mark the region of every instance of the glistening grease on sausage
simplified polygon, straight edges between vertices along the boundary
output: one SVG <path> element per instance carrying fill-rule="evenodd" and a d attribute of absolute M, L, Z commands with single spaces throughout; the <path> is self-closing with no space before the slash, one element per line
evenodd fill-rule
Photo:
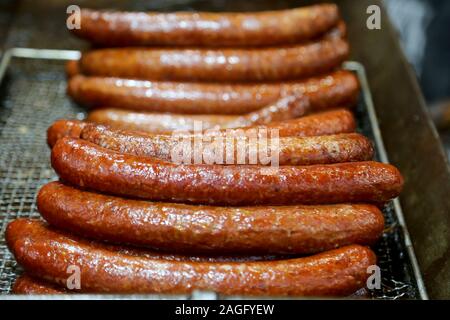
<path fill-rule="evenodd" d="M 369 245 L 375 243 L 383 231 L 384 223 L 383 215 L 375 206 L 351 204 L 313 206 L 216 207 L 154 202 L 127 199 L 79 190 L 54 181 L 41 188 L 37 200 L 39 211 L 45 220 L 59 229 L 90 238 L 109 241 L 120 244 L 125 243 L 173 252 L 212 254 L 311 254 L 351 244 Z"/>
<path fill-rule="evenodd" d="M 86 122 L 79 120 L 68 120 L 62 119 L 54 122 L 47 130 L 47 142 L 48 146 L 53 147 L 57 140 L 64 137 L 68 137 L 79 138 L 83 129 L 87 124 Z"/>
<path fill-rule="evenodd" d="M 336 4 L 324 4 L 286 10 L 257 12 L 229 13 L 187 12 L 161 13 L 105 12 L 86 9 L 81 9 L 81 28 L 72 30 L 76 35 L 97 45 L 114 46 L 152 46 L 156 45 L 171 46 L 229 46 L 233 47 L 244 46 L 258 46 L 277 45 L 295 43 L 316 38 L 334 27 L 339 22 L 339 13 Z"/>
<path fill-rule="evenodd" d="M 250 205 L 265 204 L 270 205 L 343 203 L 348 202 L 384 202 L 398 196 L 403 186 L 403 178 L 397 169 L 391 165 L 374 162 L 361 162 L 305 166 L 279 166 L 270 174 L 264 166 L 250 165 L 178 165 L 153 158 L 117 153 L 81 139 L 64 138 L 57 141 L 52 150 L 51 163 L 61 179 L 71 184 L 106 193 L 154 200 L 224 205 Z"/>
<path fill-rule="evenodd" d="M 183 49 L 118 48 L 98 49 L 83 53 L 80 63 L 81 72 L 87 75 L 165 81 L 193 81 L 236 82 L 269 81 L 277 81 L 297 79 L 332 71 L 340 66 L 342 62 L 346 60 L 349 54 L 349 45 L 347 41 L 339 38 L 333 38 L 310 43 L 286 47 L 276 47 L 256 49 Z"/>
<path fill-rule="evenodd" d="M 337 110 L 314 114 L 296 119 L 270 123 L 263 126 L 254 126 L 239 128 L 235 130 L 241 129 L 246 130 L 259 129 L 263 128 L 267 130 L 277 130 L 280 137 L 301 137 L 329 135 L 343 133 L 350 133 L 355 131 L 356 125 L 354 117 L 350 111 L 346 110 Z M 78 120 L 59 120 L 47 129 L 47 142 L 51 148 L 60 137 L 68 137 L 79 138 L 82 130 L 86 125 L 86 123 Z M 114 128 L 153 133 L 151 128 L 138 122 L 130 122 L 123 119 L 114 120 L 111 117 L 107 123 Z M 213 132 L 208 132 L 208 135 L 213 137 L 214 135 L 225 136 L 230 133 L 230 130 L 234 131 L 234 129 L 223 129 Z M 164 140 L 167 135 L 173 134 L 167 131 L 164 135 L 160 134 Z M 193 136 L 201 136 L 204 132 L 198 133 L 192 132 Z"/>
<path fill-rule="evenodd" d="M 43 223 L 37 220 L 18 219 L 9 224 L 6 231 L 7 244 L 20 265 L 34 276 L 64 286 L 68 276 L 67 269 L 70 265 L 79 266 L 83 292 L 138 293 L 189 293 L 195 290 L 209 290 L 224 294 L 268 295 L 339 296 L 349 295 L 364 286 L 368 277 L 367 268 L 376 263 L 376 257 L 369 248 L 355 245 L 345 247 L 308 257 L 273 261 L 212 263 L 208 262 L 170 261 L 147 257 L 145 251 L 124 252 L 120 249 L 86 240 L 49 228 Z"/>
<path fill-rule="evenodd" d="M 254 152 L 263 152 L 267 157 L 276 156 L 277 165 L 304 165 L 364 161 L 371 160 L 373 156 L 373 145 L 366 137 L 356 133 L 309 137 L 284 137 L 272 136 L 270 132 L 263 131 L 268 134 L 256 139 L 258 133 L 255 129 L 243 130 L 239 132 L 235 129 L 235 135 L 226 135 L 220 138 L 211 136 L 210 133 L 189 136 L 183 135 L 160 135 L 114 129 L 91 123 L 86 125 L 78 137 L 114 151 L 142 156 L 154 157 L 165 161 L 189 163 L 193 162 L 195 152 L 202 154 L 205 158 L 214 159 L 208 163 L 223 164 L 247 164 L 274 165 L 264 157 L 256 157 Z M 174 158 L 174 152 L 183 153 L 184 160 Z"/>
<path fill-rule="evenodd" d="M 65 294 L 70 292 L 59 286 L 53 283 L 32 277 L 27 274 L 23 274 L 16 279 L 12 288 L 12 292 L 15 294 L 40 295 L 41 294 Z"/>
<path fill-rule="evenodd" d="M 255 111 L 273 103 L 282 96 L 295 95 L 304 95 L 308 97 L 313 110 L 321 110 L 343 106 L 353 106 L 357 101 L 359 90 L 359 84 L 355 75 L 348 71 L 337 71 L 330 74 L 293 82 L 242 84 L 227 84 L 176 82 L 159 82 L 112 78 L 73 76 L 68 83 L 68 93 L 75 101 L 86 106 L 115 108 L 154 112 L 166 112 L 184 114 L 216 114 L 229 115 L 244 114 Z"/>
<path fill-rule="evenodd" d="M 195 130 L 195 126 L 201 124 L 202 130 L 213 128 L 231 128 L 251 126 L 252 125 L 265 124 L 276 121 L 288 120 L 302 116 L 311 110 L 310 103 L 306 97 L 293 95 L 280 98 L 274 103 L 259 110 L 243 115 L 189 115 L 158 113 L 146 113 L 132 112 L 120 109 L 100 109 L 90 112 L 87 118 L 88 121 L 109 125 L 110 124 L 122 123 L 122 127 L 128 125 L 136 128 L 143 127 L 148 128 L 144 131 L 151 131 L 157 133 L 166 132 L 176 130 L 186 130 L 190 131 Z"/>

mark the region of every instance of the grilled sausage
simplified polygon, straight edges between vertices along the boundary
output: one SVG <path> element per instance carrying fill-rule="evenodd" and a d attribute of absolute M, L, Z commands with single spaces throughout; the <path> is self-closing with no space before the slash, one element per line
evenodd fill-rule
<path fill-rule="evenodd" d="M 287 96 L 279 99 L 273 104 L 256 111 L 241 116 L 211 115 L 189 115 L 158 113 L 146 113 L 132 112 L 120 109 L 101 109 L 95 110 L 89 113 L 87 120 L 93 122 L 107 125 L 111 124 L 122 123 L 116 126 L 141 128 L 144 127 L 146 131 L 157 133 L 166 132 L 176 130 L 186 130 L 190 131 L 195 129 L 195 125 L 201 123 L 202 129 L 219 128 L 229 128 L 244 127 L 259 124 L 264 124 L 276 121 L 288 120 L 302 116 L 310 110 L 310 105 L 306 97 L 298 96 Z"/>
<path fill-rule="evenodd" d="M 32 275 L 64 286 L 67 279 L 71 274 L 66 271 L 69 266 L 74 265 L 80 268 L 81 292 L 137 293 L 188 293 L 194 290 L 209 290 L 224 294 L 269 295 L 341 296 L 351 294 L 364 285 L 368 277 L 367 268 L 376 263 L 376 257 L 370 249 L 362 246 L 354 245 L 303 258 L 259 262 L 229 262 L 225 263 L 197 262 L 178 262 L 148 258 L 145 251 L 137 251 L 133 254 L 92 242 L 49 228 L 41 222 L 36 220 L 18 219 L 9 224 L 6 231 L 7 244 L 19 264 Z"/>
<path fill-rule="evenodd" d="M 371 160 L 373 156 L 373 147 L 370 141 L 362 135 L 356 133 L 313 137 L 279 137 L 267 131 L 259 131 L 263 135 L 257 138 L 258 133 L 255 129 L 243 130 L 234 136 L 230 135 L 222 137 L 212 137 L 207 134 L 187 136 L 183 135 L 158 135 L 139 132 L 127 131 L 109 128 L 102 125 L 87 124 L 81 132 L 81 138 L 94 143 L 102 147 L 122 153 L 153 157 L 163 160 L 179 163 L 193 163 L 195 157 L 194 153 L 198 153 L 211 164 L 237 164 L 282 165 L 304 165 L 362 161 Z"/>
<path fill-rule="evenodd" d="M 51 148 L 55 144 L 57 140 L 63 137 L 68 137 L 79 138 L 81 134 L 82 129 L 83 129 L 87 123 L 79 120 L 69 120 L 61 119 L 63 120 L 58 120 L 53 123 L 47 130 L 47 143 Z"/>
<path fill-rule="evenodd" d="M 252 165 L 230 166 L 197 164 L 193 165 L 178 165 L 153 158 L 117 153 L 81 139 L 64 138 L 57 141 L 52 150 L 51 163 L 61 179 L 71 184 L 106 193 L 155 200 L 224 205 L 247 205 L 266 204 L 275 205 L 298 204 L 316 204 L 354 202 L 384 202 L 395 197 L 400 193 L 403 183 L 402 175 L 391 165 L 374 162 L 343 163 L 328 165 L 298 166 L 282 166 L 268 170 L 263 166 Z"/>
<path fill-rule="evenodd" d="M 348 71 L 338 71 L 330 74 L 295 82 L 247 84 L 230 84 L 159 82 L 145 81 L 113 78 L 87 77 L 80 75 L 71 78 L 68 83 L 68 94 L 77 102 L 84 105 L 94 107 L 108 107 L 153 112 L 166 112 L 184 114 L 244 114 L 255 111 L 273 103 L 282 96 L 300 94 L 305 94 L 309 98 L 312 110 L 320 110 L 345 106 L 351 106 L 356 103 L 359 91 L 359 84 L 355 75 Z"/>
<path fill-rule="evenodd" d="M 233 47 L 242 46 L 262 46 L 288 44 L 313 39 L 333 28 L 339 22 L 339 14 L 337 6 L 333 4 L 323 4 L 314 6 L 276 11 L 237 13 L 179 12 L 171 13 L 105 12 L 86 9 L 81 10 L 81 28 L 72 30 L 76 35 L 97 45 L 110 46 L 150 46 L 154 45 L 173 46 L 229 46 Z"/>
<path fill-rule="evenodd" d="M 337 110 L 314 114 L 296 119 L 281 121 L 270 122 L 265 125 L 236 128 L 233 129 L 244 129 L 262 128 L 278 130 L 281 137 L 294 136 L 313 136 L 343 133 L 354 132 L 356 127 L 355 120 L 351 112 L 344 109 Z M 133 112 L 119 112 L 115 111 L 111 113 L 103 113 L 98 117 L 88 117 L 88 120 L 95 122 L 99 119 L 99 122 L 115 128 L 136 131 L 164 134 L 172 134 L 172 132 L 161 132 L 149 126 L 145 114 Z M 207 131 L 216 131 L 218 135 L 223 135 L 230 131 L 229 129 L 222 129 L 218 130 L 209 130 Z M 195 130 L 194 120 L 201 120 L 201 117 L 194 116 L 191 121 L 194 132 L 199 131 L 199 129 Z M 207 123 L 205 128 L 201 128 L 200 130 L 209 128 Z M 226 120 L 232 120 L 228 116 Z M 208 133 L 213 136 L 213 132 Z M 184 131 L 182 127 L 180 131 Z"/>
<path fill-rule="evenodd" d="M 17 278 L 13 286 L 12 291 L 15 294 L 42 295 L 40 294 L 64 294 L 69 292 L 59 286 L 40 279 L 34 278 L 26 274 L 24 274 Z"/>
<path fill-rule="evenodd" d="M 165 251 L 201 254 L 311 254 L 351 244 L 369 245 L 375 243 L 383 231 L 384 224 L 383 215 L 374 205 L 346 205 L 255 207 L 216 207 L 140 201 L 127 199 L 79 190 L 65 185 L 59 182 L 52 182 L 41 188 L 37 200 L 39 211 L 44 219 L 56 228 L 94 239 L 143 246 Z"/>
<path fill-rule="evenodd" d="M 339 67 L 347 58 L 349 54 L 349 47 L 348 42 L 340 38 L 323 40 L 316 42 L 294 46 L 258 49 L 160 49 L 138 48 L 118 48 L 98 49 L 83 53 L 80 63 L 81 72 L 87 75 L 126 78 L 162 81 L 195 81 L 236 82 L 267 81 L 279 81 L 303 78 L 328 72 Z"/>
<path fill-rule="evenodd" d="M 256 129 L 277 130 L 280 137 L 298 136 L 299 137 L 312 136 L 329 135 L 333 134 L 354 132 L 356 124 L 352 113 L 347 110 L 338 110 L 315 114 L 292 120 L 280 122 L 274 122 L 264 126 L 256 126 L 241 128 L 239 129 Z M 59 138 L 66 136 L 76 138 L 80 137 L 81 132 L 86 125 L 84 122 L 76 120 L 58 120 L 48 129 L 47 138 L 50 148 L 54 145 Z M 112 117 L 108 123 L 113 127 L 121 129 L 129 129 L 135 131 L 143 131 L 151 129 L 138 123 L 128 122 L 124 119 L 120 119 L 116 121 L 112 121 Z M 209 137 L 216 135 L 223 136 L 229 134 L 230 129 L 224 130 L 223 129 L 216 132 L 208 132 Z M 194 137 L 199 135 L 193 133 Z M 165 133 L 167 135 L 173 133 Z"/>

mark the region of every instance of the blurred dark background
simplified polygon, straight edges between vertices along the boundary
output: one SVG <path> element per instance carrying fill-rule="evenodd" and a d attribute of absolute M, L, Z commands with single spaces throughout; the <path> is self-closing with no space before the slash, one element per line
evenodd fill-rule
<path fill-rule="evenodd" d="M 404 52 L 415 70 L 431 114 L 439 130 L 442 139 L 447 149 L 447 154 L 450 159 L 450 1 L 446 0 L 384 0 L 393 24 L 397 27 Z"/>

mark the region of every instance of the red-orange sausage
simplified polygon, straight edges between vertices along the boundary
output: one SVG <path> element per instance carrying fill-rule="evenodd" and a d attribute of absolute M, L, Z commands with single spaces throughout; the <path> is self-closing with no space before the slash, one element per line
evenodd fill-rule
<path fill-rule="evenodd" d="M 232 13 L 186 12 L 163 13 L 149 12 L 105 12 L 86 9 L 81 10 L 81 28 L 72 30 L 76 35 L 97 45 L 114 46 L 149 46 L 156 45 L 179 46 L 233 46 L 262 46 L 294 43 L 315 38 L 326 32 L 339 22 L 339 14 L 337 6 L 333 4 L 323 4 L 314 6 L 284 10 L 274 11 Z"/>
<path fill-rule="evenodd" d="M 99 49 L 83 53 L 80 63 L 81 72 L 87 75 L 126 78 L 162 81 L 195 81 L 236 82 L 267 81 L 278 81 L 302 78 L 328 72 L 340 67 L 341 63 L 346 60 L 349 54 L 349 46 L 346 40 L 335 38 L 296 46 L 255 49 L 162 49 L 137 48 Z"/>
<path fill-rule="evenodd" d="M 97 123 L 109 125 L 116 125 L 121 127 L 144 128 L 144 131 L 159 133 L 177 130 L 193 130 L 201 124 L 201 129 L 220 128 L 231 128 L 242 127 L 292 119 L 305 115 L 310 109 L 310 105 L 307 97 L 297 96 L 287 96 L 281 98 L 274 103 L 261 109 L 241 116 L 225 115 L 189 115 L 158 113 L 146 113 L 132 112 L 120 109 L 101 109 L 95 110 L 89 113 L 87 120 Z"/>
<path fill-rule="evenodd" d="M 248 164 L 271 165 L 304 165 L 362 161 L 372 160 L 373 156 L 373 150 L 372 143 L 365 137 L 357 133 L 310 137 L 279 137 L 271 132 L 248 129 L 241 132 L 235 131 L 236 135 L 230 135 L 218 138 L 207 134 L 199 135 L 159 135 L 114 129 L 92 123 L 86 125 L 79 136 L 83 139 L 94 143 L 102 147 L 122 153 L 127 153 L 142 156 L 154 157 L 163 160 L 178 163 L 194 163 L 195 153 L 200 154 L 206 163 L 217 164 Z M 258 152 L 264 152 L 264 157 L 257 156 Z M 263 134 L 258 139 L 257 134 Z"/>
<path fill-rule="evenodd" d="M 59 286 L 49 282 L 29 276 L 28 274 L 23 274 L 17 278 L 13 286 L 12 291 L 15 294 L 39 295 L 42 294 L 61 294 L 70 293 L 66 290 L 65 290 Z"/>
<path fill-rule="evenodd" d="M 337 26 L 331 29 L 325 34 L 324 33 L 323 38 L 327 39 L 340 38 L 346 38 L 347 32 L 347 27 L 344 21 L 340 20 Z M 69 78 L 78 74 L 82 74 L 79 65 L 79 61 L 77 60 L 71 60 L 66 63 L 66 73 L 68 78 Z"/>
<path fill-rule="evenodd" d="M 313 114 L 295 119 L 271 122 L 264 125 L 257 125 L 246 127 L 232 129 L 232 131 L 239 129 L 252 129 L 265 128 L 268 130 L 278 130 L 279 137 L 298 136 L 314 136 L 354 132 L 356 128 L 355 120 L 353 115 L 350 111 L 343 109 Z M 96 118 L 88 117 L 88 120 L 96 120 L 114 128 L 155 133 L 152 128 L 148 125 L 144 115 L 136 113 L 119 113 L 115 112 L 112 114 L 104 115 L 105 117 L 100 119 Z M 228 133 L 231 129 L 222 129 L 213 131 L 217 131 L 217 133 L 209 132 L 209 135 L 223 135 Z M 157 129 L 156 133 L 161 134 L 172 134 L 172 132 L 161 132 Z M 143 121 L 134 121 L 136 117 Z M 196 116 L 194 120 L 198 119 Z"/>
<path fill-rule="evenodd" d="M 231 84 L 160 82 L 110 78 L 76 76 L 71 78 L 68 83 L 68 93 L 74 100 L 83 105 L 95 107 L 109 107 L 154 112 L 166 112 L 184 114 L 245 114 L 262 108 L 273 103 L 282 96 L 297 94 L 305 94 L 309 99 L 313 110 L 320 110 L 345 106 L 351 106 L 356 103 L 359 92 L 359 84 L 355 75 L 348 71 L 338 71 L 330 74 L 295 82 L 247 84 Z"/>
<path fill-rule="evenodd" d="M 265 128 L 268 130 L 277 130 L 280 137 L 298 136 L 299 137 L 328 135 L 353 132 L 355 131 L 356 124 L 352 113 L 347 110 L 338 110 L 315 114 L 296 119 L 279 122 L 270 123 L 264 126 L 251 126 L 240 129 L 254 129 Z M 67 137 L 79 138 L 82 131 L 86 124 L 84 122 L 76 120 L 59 120 L 49 127 L 47 134 L 47 138 L 50 148 L 54 145 L 59 138 L 69 136 Z M 108 122 L 112 127 L 122 129 L 142 131 L 149 130 L 150 128 L 137 122 L 125 121 L 121 118 L 114 122 L 112 117 Z M 209 136 L 219 135 L 223 136 L 229 133 L 230 128 L 226 130 L 222 129 L 216 133 L 212 132 L 208 132 Z M 194 136 L 199 136 L 199 134 L 193 133 Z M 173 133 L 166 133 L 167 136 Z"/>
<path fill-rule="evenodd" d="M 67 77 L 70 78 L 81 73 L 78 60 L 71 60 L 66 63 L 65 69 Z"/>
<path fill-rule="evenodd" d="M 383 215 L 374 205 L 346 205 L 255 207 L 216 207 L 140 201 L 127 199 L 78 190 L 55 181 L 42 187 L 37 198 L 38 209 L 43 218 L 56 228 L 94 239 L 135 245 L 174 252 L 201 254 L 311 254 L 351 244 L 369 245 L 375 243 L 383 231 L 384 224 Z"/>
<path fill-rule="evenodd" d="M 399 195 L 403 184 L 402 176 L 394 166 L 373 162 L 344 163 L 328 165 L 298 166 L 281 166 L 268 172 L 264 166 L 250 165 L 233 165 L 225 167 L 221 165 L 178 165 L 151 158 L 118 153 L 98 146 L 85 140 L 69 138 L 64 138 L 57 141 L 52 150 L 51 163 L 61 179 L 74 185 L 112 194 L 136 197 L 145 199 L 206 204 L 235 205 L 247 205 L 266 204 L 270 205 L 338 203 L 349 202 L 384 202 Z"/>
<path fill-rule="evenodd" d="M 32 275 L 64 286 L 68 275 L 67 268 L 72 265 L 80 267 L 81 291 L 86 292 L 138 293 L 189 293 L 195 290 L 208 290 L 230 295 L 236 294 L 249 295 L 271 295 L 340 296 L 350 294 L 364 286 L 368 277 L 367 268 L 377 262 L 373 252 L 368 248 L 356 245 L 341 248 L 309 257 L 265 262 L 230 262 L 226 263 L 196 262 L 176 262 L 146 257 L 145 252 L 133 254 L 124 253 L 117 249 L 81 239 L 49 228 L 41 222 L 36 220 L 18 219 L 8 225 L 6 232 L 6 238 L 8 246 L 21 266 Z"/>
<path fill-rule="evenodd" d="M 63 137 L 68 137 L 79 138 L 82 130 L 87 123 L 79 120 L 69 120 L 61 119 L 63 120 L 58 120 L 53 123 L 47 130 L 47 143 L 51 148 L 55 144 L 57 140 Z"/>

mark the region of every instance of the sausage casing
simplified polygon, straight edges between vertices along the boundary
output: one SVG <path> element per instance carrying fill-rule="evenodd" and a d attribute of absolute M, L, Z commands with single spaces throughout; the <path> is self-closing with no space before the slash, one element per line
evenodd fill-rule
<path fill-rule="evenodd" d="M 27 274 L 23 274 L 16 279 L 12 288 L 12 292 L 15 294 L 39 295 L 44 294 L 63 294 L 68 293 L 68 291 L 55 284 L 39 279 L 32 277 Z"/>
<path fill-rule="evenodd" d="M 349 295 L 364 286 L 369 274 L 366 269 L 376 263 L 376 257 L 369 248 L 356 245 L 349 246 L 304 258 L 271 261 L 214 263 L 208 262 L 171 261 L 148 258 L 143 250 L 132 254 L 73 236 L 47 227 L 44 223 L 36 220 L 18 219 L 9 224 L 6 231 L 7 244 L 19 264 L 32 275 L 64 286 L 69 274 L 66 269 L 72 265 L 80 267 L 81 292 L 138 293 L 189 293 L 195 290 L 209 290 L 224 294 L 258 295 L 339 296 Z"/>
<path fill-rule="evenodd" d="M 238 129 L 255 129 L 264 128 L 268 130 L 277 130 L 280 137 L 299 137 L 328 135 L 354 132 L 356 125 L 354 117 L 350 111 L 345 110 L 332 111 L 314 114 L 296 119 L 270 123 L 264 126 L 252 126 Z M 47 129 L 47 140 L 50 147 L 54 145 L 59 138 L 68 137 L 79 138 L 82 130 L 86 126 L 85 122 L 77 120 L 58 120 Z M 148 131 L 152 134 L 151 129 L 147 125 L 143 125 L 138 122 L 127 121 L 123 119 L 115 120 L 111 117 L 107 122 L 111 127 L 135 131 Z M 230 129 L 222 129 L 217 131 L 208 132 L 209 136 L 219 135 L 223 136 L 229 133 Z M 165 132 L 166 136 L 173 133 Z M 166 139 L 163 135 L 160 139 Z"/>
<path fill-rule="evenodd" d="M 366 137 L 356 133 L 309 137 L 274 137 L 269 133 L 262 139 L 255 139 L 257 133 L 254 129 L 244 130 L 233 138 L 226 136 L 222 138 L 212 137 L 208 134 L 187 136 L 183 135 L 159 135 L 114 129 L 91 123 L 85 126 L 79 137 L 108 149 L 123 153 L 152 157 L 167 161 L 181 163 L 192 163 L 194 158 L 194 152 L 201 154 L 204 159 L 212 159 L 206 163 L 223 164 L 251 164 L 268 165 L 273 164 L 264 157 L 255 156 L 257 152 L 264 152 L 267 157 L 275 157 L 279 165 L 304 165 L 362 161 L 372 160 L 373 154 L 373 145 Z M 181 154 L 185 157 L 183 161 L 177 157 Z"/>
<path fill-rule="evenodd" d="M 265 204 L 269 205 L 338 203 L 353 202 L 384 202 L 398 196 L 403 186 L 403 178 L 397 169 L 391 165 L 374 162 L 361 162 L 305 166 L 281 166 L 268 169 L 264 166 L 250 165 L 233 165 L 229 166 L 196 164 L 190 165 L 178 165 L 153 158 L 118 153 L 98 146 L 85 140 L 69 138 L 64 138 L 57 141 L 52 150 L 51 161 L 53 167 L 60 177 L 71 184 L 106 193 L 155 200 L 224 205 L 250 205 Z"/>
<path fill-rule="evenodd" d="M 359 84 L 355 75 L 348 71 L 338 71 L 330 74 L 294 82 L 245 84 L 226 84 L 178 82 L 159 82 L 112 78 L 77 76 L 72 77 L 68 83 L 68 94 L 77 102 L 84 105 L 94 107 L 104 107 L 153 112 L 166 112 L 182 114 L 245 114 L 262 108 L 273 103 L 282 96 L 302 94 L 308 96 L 312 110 L 320 110 L 345 106 L 351 106 L 356 103 L 359 92 Z"/>
<path fill-rule="evenodd" d="M 256 49 L 160 49 L 138 48 L 118 48 L 98 49 L 83 53 L 80 63 L 81 72 L 86 75 L 164 81 L 248 82 L 259 81 L 277 81 L 297 79 L 324 73 L 337 68 L 346 60 L 349 54 L 349 45 L 346 40 L 339 38 L 333 38 L 311 43 L 292 46 Z"/>
<path fill-rule="evenodd" d="M 116 243 L 125 243 L 173 252 L 212 254 L 311 254 L 351 244 L 369 245 L 375 243 L 383 231 L 384 223 L 383 216 L 377 207 L 369 205 L 347 205 L 252 207 L 215 207 L 141 201 L 122 198 L 84 191 L 54 181 L 41 188 L 37 200 L 39 211 L 45 220 L 59 229 L 98 240 L 105 240 Z"/>
<path fill-rule="evenodd" d="M 287 96 L 279 99 L 274 103 L 256 111 L 243 115 L 188 115 L 160 113 L 133 112 L 121 109 L 99 109 L 92 111 L 88 114 L 87 120 L 92 122 L 120 127 L 144 128 L 146 131 L 160 133 L 176 130 L 185 130 L 190 131 L 195 130 L 195 126 L 201 124 L 203 129 L 218 128 L 230 128 L 243 127 L 260 124 L 266 124 L 272 122 L 293 119 L 305 115 L 310 109 L 310 103 L 306 97 L 298 96 Z"/>
<path fill-rule="evenodd" d="M 259 12 L 233 13 L 184 12 L 166 13 L 105 12 L 86 9 L 81 9 L 81 28 L 72 30 L 76 35 L 97 45 L 112 46 L 152 46 L 156 45 L 171 46 L 233 46 L 255 46 L 289 44 L 316 38 L 337 24 L 339 20 L 339 14 L 337 6 L 333 4 L 325 4 L 287 10 Z"/>

